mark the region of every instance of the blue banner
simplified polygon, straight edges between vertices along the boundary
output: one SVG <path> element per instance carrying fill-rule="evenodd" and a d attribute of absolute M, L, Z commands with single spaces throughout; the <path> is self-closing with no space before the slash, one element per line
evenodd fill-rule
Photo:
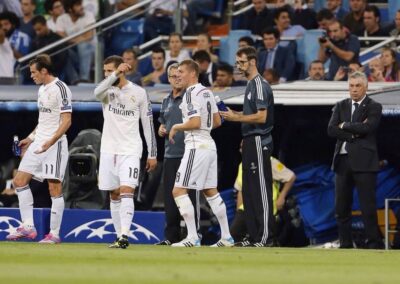
<path fill-rule="evenodd" d="M 64 212 L 60 234 L 62 242 L 102 243 L 110 243 L 114 241 L 116 236 L 113 224 L 108 210 L 89 210 L 67 209 Z M 129 234 L 130 242 L 138 244 L 153 244 L 164 239 L 165 214 L 162 212 L 143 212 L 137 211 L 134 215 Z M 21 224 L 19 210 L 14 208 L 0 208 L 0 241 L 4 240 L 9 233 Z M 38 235 L 34 241 L 39 241 L 49 232 L 50 214 L 50 209 L 34 209 L 34 220 Z"/>

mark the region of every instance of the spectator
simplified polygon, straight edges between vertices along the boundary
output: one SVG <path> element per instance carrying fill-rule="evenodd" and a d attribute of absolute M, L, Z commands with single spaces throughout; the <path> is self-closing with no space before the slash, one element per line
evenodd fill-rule
<path fill-rule="evenodd" d="M 197 21 L 198 23 L 198 16 L 201 11 L 213 11 L 215 6 L 215 1 L 213 0 L 189 0 L 187 5 L 188 15 L 188 25 L 186 29 L 186 33 L 189 34 L 198 34 L 199 32 L 203 32 L 199 27 Z"/>
<path fill-rule="evenodd" d="M 295 0 L 293 4 L 292 5 L 293 8 L 290 7 L 291 13 L 292 21 L 291 21 L 293 25 L 299 25 L 303 27 L 303 28 L 307 30 L 309 29 L 313 29 L 317 28 L 316 13 L 314 10 L 308 7 L 308 0 Z"/>
<path fill-rule="evenodd" d="M 165 51 L 161 47 L 157 47 L 152 50 L 151 60 L 154 71 L 147 75 L 142 78 L 142 85 L 145 86 L 154 86 L 154 84 L 160 84 L 161 82 L 160 77 L 164 75 L 165 70 L 164 65 L 165 67 Z"/>
<path fill-rule="evenodd" d="M 204 50 L 207 51 L 210 56 L 212 62 L 217 63 L 219 59 L 218 60 L 218 56 L 213 53 L 212 40 L 211 36 L 207 33 L 202 33 L 197 36 L 197 42 L 196 47 L 197 48 L 193 49 L 193 54 L 200 50 Z"/>
<path fill-rule="evenodd" d="M 25 33 L 32 39 L 35 37 L 35 33 L 33 29 L 32 20 L 34 16 L 34 12 L 36 8 L 36 5 L 35 0 L 20 0 L 21 4 L 21 8 L 23 16 L 20 20 L 20 30 Z"/>
<path fill-rule="evenodd" d="M 273 19 L 273 11 L 269 10 L 265 0 L 252 0 L 253 7 L 244 14 L 242 19 L 240 22 L 240 29 L 244 29 L 249 30 L 254 34 L 262 36 L 262 30 L 268 27 L 273 27 L 274 24 Z"/>
<path fill-rule="evenodd" d="M 57 32 L 56 24 L 58 17 L 65 13 L 63 4 L 61 0 L 46 0 L 44 4 L 46 12 L 50 15 L 50 17 L 47 21 L 47 25 L 50 30 L 54 32 Z"/>
<path fill-rule="evenodd" d="M 365 28 L 357 32 L 356 35 L 363 37 L 374 37 L 389 36 L 388 33 L 381 29 L 380 22 L 380 13 L 379 9 L 375 6 L 371 5 L 370 6 L 368 5 L 365 9 L 363 15 L 363 20 L 364 26 Z M 361 41 L 361 47 L 369 47 L 374 45 L 378 42 L 372 41 Z"/>
<path fill-rule="evenodd" d="M 30 48 L 30 39 L 28 35 L 24 33 L 19 30 L 20 22 L 18 18 L 15 13 L 9 12 L 4 12 L 0 14 L 0 23 L 11 46 L 13 50 L 14 56 L 17 59 L 28 53 Z"/>
<path fill-rule="evenodd" d="M 255 43 L 252 37 L 250 36 L 244 36 L 239 39 L 238 44 L 239 49 L 245 47 L 254 47 Z"/>
<path fill-rule="evenodd" d="M 348 80 L 348 76 L 357 71 L 363 72 L 363 68 L 360 62 L 358 61 L 353 61 L 349 63 L 348 67 L 346 67 L 340 66 L 336 74 L 335 73 L 334 81 L 346 81 Z"/>
<path fill-rule="evenodd" d="M 383 47 L 381 53 L 381 59 L 383 66 L 383 74 L 386 82 L 398 82 L 400 77 L 400 73 L 395 50 L 392 49 L 387 47 Z"/>
<path fill-rule="evenodd" d="M 400 35 L 400 10 L 398 10 L 395 17 L 395 28 L 390 31 L 390 36 L 397 37 Z M 399 41 L 394 41 L 396 42 L 392 42 L 391 45 L 392 48 L 396 48 L 399 43 Z"/>
<path fill-rule="evenodd" d="M 382 62 L 380 58 L 373 58 L 368 64 L 369 74 L 368 78 L 368 82 L 385 82 L 385 78 L 383 74 L 384 72 L 384 68 Z"/>
<path fill-rule="evenodd" d="M 350 11 L 344 18 L 343 22 L 344 26 L 348 28 L 352 34 L 356 33 L 359 31 L 364 29 L 363 14 L 364 11 L 366 7 L 366 0 L 351 0 L 349 1 L 350 7 Z"/>
<path fill-rule="evenodd" d="M 359 41 L 357 37 L 353 35 L 348 33 L 343 25 L 337 20 L 334 20 L 329 26 L 329 37 L 323 37 L 319 39 L 320 48 L 319 51 L 319 58 L 322 62 L 326 62 L 330 57 L 331 61 L 329 66 L 329 70 L 327 78 L 329 80 L 333 80 L 335 75 L 338 70 L 340 66 L 348 66 L 349 62 L 359 59 L 358 58 L 360 50 L 360 45 Z"/>
<path fill-rule="evenodd" d="M 35 36 L 32 41 L 31 52 L 35 51 L 47 46 L 61 39 L 62 37 L 52 31 L 48 28 L 46 19 L 43 16 L 39 15 L 32 18 L 32 24 L 35 32 Z M 66 51 L 59 52 L 63 48 L 59 46 L 45 52 L 50 55 L 54 66 L 54 70 L 59 72 L 57 75 L 63 80 L 67 77 L 68 82 L 77 78 L 70 78 L 71 74 L 67 74 L 65 67 L 67 63 L 68 57 L 68 52 Z"/>
<path fill-rule="evenodd" d="M 15 59 L 14 55 L 13 50 L 6 36 L 4 29 L 2 28 L 1 21 L 0 22 L 0 59 L 1 57 L 0 64 L 0 84 L 13 84 L 14 82 L 14 69 Z"/>
<path fill-rule="evenodd" d="M 178 0 L 154 0 L 150 5 L 148 14 L 145 19 L 144 28 L 144 38 L 145 42 L 155 38 L 159 36 L 160 34 L 164 35 L 168 35 L 172 32 L 174 28 L 173 17 L 175 12 L 178 7 Z M 182 16 L 187 18 L 188 14 L 185 3 L 184 4 Z"/>
<path fill-rule="evenodd" d="M 285 6 L 281 8 L 277 9 L 275 13 L 274 20 L 276 25 L 276 29 L 279 31 L 281 36 L 284 37 L 296 37 L 301 36 L 304 34 L 305 30 L 302 26 L 298 25 L 291 26 L 291 22 L 290 15 L 288 10 Z M 285 46 L 289 45 L 288 44 L 281 42 L 280 45 Z"/>
<path fill-rule="evenodd" d="M 322 9 L 317 13 L 317 17 L 318 27 L 320 29 L 326 30 L 324 31 L 328 32 L 328 28 L 331 23 L 335 20 L 335 17 L 333 13 L 328 9 Z"/>
<path fill-rule="evenodd" d="M 308 69 L 308 73 L 309 77 L 308 80 L 314 81 L 318 81 L 325 80 L 325 76 L 324 65 L 322 61 L 318 60 L 315 60 L 311 62 Z"/>
<path fill-rule="evenodd" d="M 217 76 L 217 65 L 211 61 L 211 59 L 209 53 L 205 50 L 198 50 L 193 56 L 193 60 L 198 63 L 199 67 L 200 74 L 199 75 L 199 81 L 202 85 L 207 87 L 212 86 Z"/>
<path fill-rule="evenodd" d="M 126 79 L 140 86 L 142 85 L 142 74 L 138 71 L 137 70 L 138 65 L 137 54 L 133 49 L 128 49 L 123 52 L 122 57 L 123 61 L 131 66 L 131 69 L 125 73 L 125 75 Z"/>
<path fill-rule="evenodd" d="M 243 85 L 241 82 L 234 81 L 234 75 L 233 77 L 234 68 L 230 65 L 226 63 L 222 63 L 217 67 L 217 71 L 216 80 L 214 81 L 212 90 L 215 91 L 222 91 L 226 89 L 226 88 L 244 85 L 248 84 L 245 81 Z"/>
<path fill-rule="evenodd" d="M 326 3 L 326 8 L 333 13 L 334 17 L 339 20 L 343 20 L 345 16 L 348 12 L 343 8 L 342 7 L 342 0 L 327 0 Z"/>
<path fill-rule="evenodd" d="M 64 37 L 72 35 L 80 31 L 90 25 L 96 22 L 92 13 L 85 13 L 82 3 L 82 0 L 64 0 L 64 7 L 67 13 L 64 14 L 58 17 L 56 24 L 57 32 L 60 36 Z M 77 56 L 73 56 L 69 58 L 75 58 L 79 60 L 77 63 L 79 66 L 79 79 L 84 82 L 88 82 L 90 78 L 90 70 L 94 55 L 94 30 L 91 30 L 83 34 L 72 39 L 70 43 L 76 44 Z"/>
<path fill-rule="evenodd" d="M 272 68 L 264 70 L 263 77 L 270 85 L 274 85 L 279 84 L 280 80 L 280 76 L 278 72 L 274 69 L 270 69 Z"/>
<path fill-rule="evenodd" d="M 391 36 L 395 36 L 396 37 L 400 35 L 400 10 L 398 10 L 395 17 L 395 29 L 393 29 L 390 33 Z"/>
<path fill-rule="evenodd" d="M 171 33 L 169 37 L 168 43 L 169 45 L 169 50 L 166 51 L 165 54 L 166 55 L 165 66 L 171 61 L 176 61 L 179 63 L 184 60 L 186 59 L 190 59 L 190 57 L 189 52 L 185 49 L 183 49 L 183 39 L 180 33 Z"/>
<path fill-rule="evenodd" d="M 17 16 L 18 17 L 22 17 L 22 14 L 20 2 L 15 0 L 3 0 L 1 1 L 0 2 L 0 13 L 7 11 L 15 13 Z"/>
<path fill-rule="evenodd" d="M 263 38 L 264 48 L 259 51 L 257 58 L 258 65 L 257 67 L 260 74 L 264 74 L 265 69 L 274 69 L 280 76 L 279 82 L 284 82 L 291 79 L 295 65 L 295 59 L 293 54 L 291 50 L 286 47 L 283 47 L 279 45 L 280 34 L 278 30 L 274 28 L 267 28 L 263 33 Z"/>

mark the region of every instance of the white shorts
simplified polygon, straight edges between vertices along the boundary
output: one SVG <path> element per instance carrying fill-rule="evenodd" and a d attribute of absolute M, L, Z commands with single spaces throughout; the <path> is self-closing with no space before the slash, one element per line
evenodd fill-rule
<path fill-rule="evenodd" d="M 139 182 L 140 164 L 140 158 L 132 155 L 119 155 L 107 153 L 101 153 L 100 159 L 99 174 L 99 190 L 115 190 L 122 186 L 127 186 L 132 188 L 136 188 Z"/>
<path fill-rule="evenodd" d="M 68 160 L 69 155 L 68 150 L 68 143 L 66 137 L 62 137 L 46 151 L 43 153 L 37 154 L 33 153 L 39 149 L 45 142 L 43 141 L 34 141 L 28 148 L 19 165 L 18 171 L 26 172 L 32 174 L 34 178 L 42 181 L 44 179 L 53 179 L 63 181 Z"/>
<path fill-rule="evenodd" d="M 217 154 L 216 150 L 202 149 L 191 149 L 189 150 L 185 150 L 184 155 L 181 161 L 180 166 L 176 175 L 175 186 L 176 187 L 199 190 L 208 189 L 217 187 L 218 179 Z"/>

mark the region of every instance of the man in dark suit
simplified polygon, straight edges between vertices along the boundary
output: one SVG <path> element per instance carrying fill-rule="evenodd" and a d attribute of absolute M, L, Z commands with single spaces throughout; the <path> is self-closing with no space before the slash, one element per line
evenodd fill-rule
<path fill-rule="evenodd" d="M 217 75 L 217 73 L 218 65 L 212 62 L 210 56 L 208 52 L 204 50 L 199 50 L 193 54 L 192 58 L 197 64 L 198 62 L 200 74 L 199 75 L 199 82 L 203 85 L 208 87 L 212 86 L 216 79 Z"/>
<path fill-rule="evenodd" d="M 353 191 L 354 186 L 357 188 L 367 240 L 367 248 L 378 249 L 383 248 L 383 243 L 377 225 L 376 202 L 375 192 L 376 188 L 376 178 L 379 168 L 376 141 L 376 133 L 380 120 L 383 106 L 366 96 L 368 82 L 364 73 L 357 71 L 349 75 L 349 82 L 350 98 L 338 102 L 334 108 L 332 116 L 329 122 L 328 131 L 328 135 L 337 139 L 334 155 L 332 167 L 336 174 L 336 193 L 335 210 L 339 233 L 340 248 L 353 248 L 353 244 L 351 232 L 351 214 Z"/>
<path fill-rule="evenodd" d="M 273 27 L 274 23 L 273 18 L 274 11 L 267 8 L 267 4 L 265 0 L 252 0 L 253 7 L 242 15 L 239 27 L 240 29 L 251 30 L 252 34 L 261 35 L 264 28 L 269 27 Z"/>
<path fill-rule="evenodd" d="M 280 33 L 276 28 L 268 28 L 263 31 L 263 38 L 264 48 L 259 51 L 257 57 L 257 69 L 260 74 L 264 74 L 264 70 L 273 69 L 278 73 L 280 77 L 279 81 L 284 82 L 292 79 L 293 72 L 295 67 L 296 60 L 294 54 L 293 49 L 287 47 L 283 47 L 279 45 Z"/>

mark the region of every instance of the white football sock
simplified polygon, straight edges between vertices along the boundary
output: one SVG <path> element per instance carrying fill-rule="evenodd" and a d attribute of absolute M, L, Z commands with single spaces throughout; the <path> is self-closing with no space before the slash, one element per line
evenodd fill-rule
<path fill-rule="evenodd" d="M 110 208 L 111 216 L 116 234 L 118 238 L 121 236 L 121 221 L 120 214 L 121 200 L 112 200 L 111 198 L 110 203 Z"/>
<path fill-rule="evenodd" d="M 188 195 L 189 194 L 186 194 L 175 198 L 175 201 L 180 212 L 185 221 L 188 233 L 188 238 L 194 239 L 198 239 L 198 237 L 195 218 L 194 208 L 192 203 Z"/>
<path fill-rule="evenodd" d="M 226 207 L 224 202 L 219 193 L 211 197 L 206 197 L 207 201 L 209 204 L 214 214 L 217 218 L 220 225 L 221 231 L 221 238 L 225 238 L 226 239 L 231 237 L 230 231 L 229 230 L 229 226 L 226 211 Z"/>
<path fill-rule="evenodd" d="M 120 210 L 121 230 L 121 235 L 129 235 L 131 225 L 133 218 L 134 212 L 134 208 L 133 193 L 121 193 L 120 195 L 121 201 Z"/>
<path fill-rule="evenodd" d="M 52 203 L 50 221 L 50 234 L 59 237 L 59 233 L 61 225 L 62 218 L 65 205 L 63 195 L 62 193 L 60 196 L 55 197 L 51 197 Z"/>
<path fill-rule="evenodd" d="M 34 227 L 33 216 L 33 198 L 31 190 L 28 184 L 27 186 L 19 187 L 15 188 L 18 197 L 21 219 L 24 226 L 29 227 Z"/>

